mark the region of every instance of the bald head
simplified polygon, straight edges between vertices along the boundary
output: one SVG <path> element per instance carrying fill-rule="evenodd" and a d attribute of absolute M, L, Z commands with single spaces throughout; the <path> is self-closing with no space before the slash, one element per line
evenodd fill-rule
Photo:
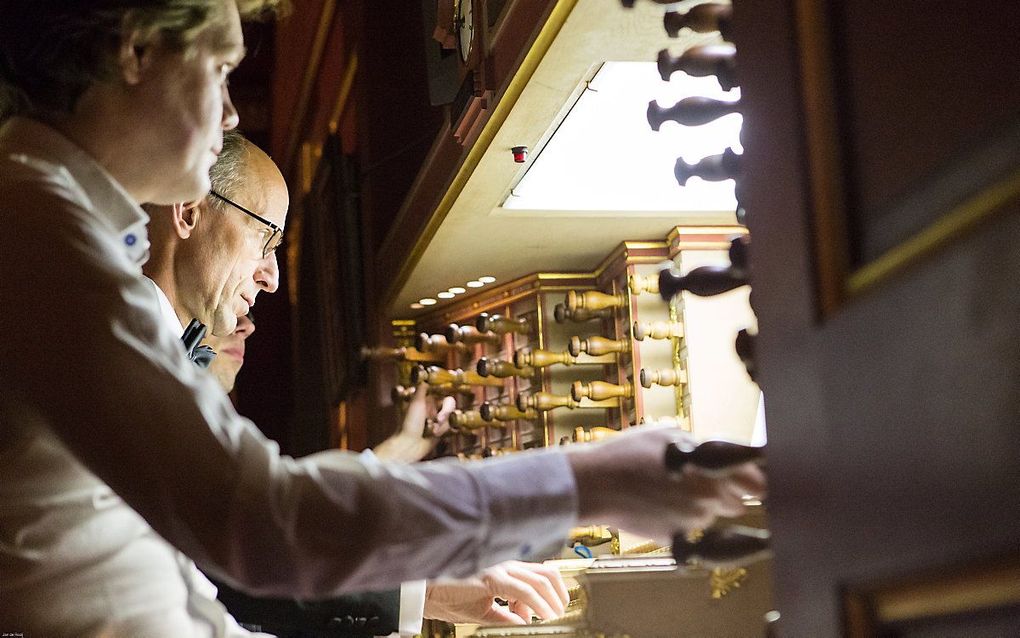
<path fill-rule="evenodd" d="M 183 323 L 195 318 L 209 326 L 212 333 L 221 336 L 231 335 L 237 327 L 237 318 L 250 310 L 260 292 L 275 292 L 279 282 L 278 262 L 272 249 L 278 241 L 278 233 L 285 227 L 289 196 L 282 174 L 269 156 L 238 133 L 228 132 L 224 137 L 223 150 L 210 173 L 213 191 L 223 197 L 209 196 L 198 202 L 149 207 L 151 256 L 144 270 L 166 293 Z"/>

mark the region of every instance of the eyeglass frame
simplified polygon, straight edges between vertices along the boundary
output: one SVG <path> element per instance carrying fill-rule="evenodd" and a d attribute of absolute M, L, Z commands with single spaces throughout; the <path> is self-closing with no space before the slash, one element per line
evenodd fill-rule
<path fill-rule="evenodd" d="M 282 243 L 282 239 L 284 230 L 273 222 L 242 206 L 220 194 L 214 190 L 210 190 L 209 194 L 237 209 L 271 229 L 272 233 L 267 240 L 262 249 L 262 253 L 263 259 L 268 258 Z M 275 247 L 270 251 L 269 247 L 278 235 L 280 238 Z"/>

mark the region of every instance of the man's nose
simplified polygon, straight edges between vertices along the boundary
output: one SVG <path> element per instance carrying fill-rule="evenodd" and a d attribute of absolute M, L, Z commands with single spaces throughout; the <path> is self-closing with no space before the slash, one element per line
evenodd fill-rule
<path fill-rule="evenodd" d="M 278 289 L 279 279 L 279 267 L 275 252 L 264 259 L 260 261 L 254 277 L 260 289 L 264 290 L 269 293 L 273 293 Z"/>
<path fill-rule="evenodd" d="M 239 115 L 227 89 L 224 89 L 224 94 L 222 120 L 222 126 L 223 130 L 231 130 L 236 128 L 239 123 Z"/>
<path fill-rule="evenodd" d="M 238 317 L 237 322 L 237 326 L 234 334 L 237 335 L 246 340 L 255 330 L 255 326 L 250 317 L 250 312 L 249 314 Z"/>

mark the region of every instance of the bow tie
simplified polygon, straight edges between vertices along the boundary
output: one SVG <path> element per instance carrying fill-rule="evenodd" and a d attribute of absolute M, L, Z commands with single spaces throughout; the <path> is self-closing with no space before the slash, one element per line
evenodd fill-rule
<path fill-rule="evenodd" d="M 206 333 L 206 326 L 196 319 L 192 319 L 183 333 L 182 338 L 188 359 L 203 369 L 208 368 L 216 354 L 209 346 L 203 345 L 199 345 Z"/>

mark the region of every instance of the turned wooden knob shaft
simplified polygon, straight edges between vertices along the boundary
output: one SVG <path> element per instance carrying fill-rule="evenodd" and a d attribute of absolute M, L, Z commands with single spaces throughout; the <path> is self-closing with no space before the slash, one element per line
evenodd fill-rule
<path fill-rule="evenodd" d="M 474 371 L 456 370 L 449 370 L 434 366 L 425 367 L 417 366 L 411 370 L 410 376 L 412 384 L 426 383 L 430 385 L 441 384 L 451 384 L 457 386 L 480 385 L 494 387 L 503 387 L 503 381 L 496 377 L 483 377 Z"/>
<path fill-rule="evenodd" d="M 685 13 L 671 12 L 664 13 L 664 28 L 670 38 L 677 38 L 681 29 L 686 28 L 698 33 L 710 33 L 718 31 L 724 40 L 731 41 L 732 5 L 712 3 L 696 5 Z"/>
<path fill-rule="evenodd" d="M 677 181 L 681 186 L 685 186 L 690 177 L 697 177 L 710 181 L 720 181 L 728 179 L 737 179 L 740 172 L 741 156 L 735 153 L 731 147 L 721 154 L 707 157 L 694 164 L 689 164 L 681 158 L 677 159 L 674 169 L 674 174 Z"/>
<path fill-rule="evenodd" d="M 589 291 L 579 292 L 571 290 L 566 294 L 565 307 L 573 312 L 580 310 L 596 311 L 623 307 L 626 303 L 626 297 L 623 295 L 618 295 L 608 294 L 597 291 Z"/>
<path fill-rule="evenodd" d="M 692 562 L 711 565 L 716 564 L 748 563 L 766 558 L 770 555 L 770 534 L 767 530 L 737 525 L 731 525 L 707 530 L 698 541 L 690 541 L 685 534 L 675 535 L 672 549 L 673 555 L 678 564 Z"/>
<path fill-rule="evenodd" d="M 405 358 L 407 349 L 403 347 L 396 348 L 378 347 L 366 347 L 361 348 L 360 352 L 362 360 L 371 360 L 375 361 L 386 360 L 390 360 L 399 361 Z"/>
<path fill-rule="evenodd" d="M 502 341 L 501 335 L 491 332 L 481 332 L 474 326 L 461 326 L 457 324 L 450 324 L 446 330 L 445 336 L 447 341 L 451 343 L 458 343 L 471 344 L 484 343 L 492 345 L 500 345 Z"/>
<path fill-rule="evenodd" d="M 470 389 L 449 384 L 442 384 L 438 385 L 429 385 L 427 389 L 427 394 L 431 396 L 451 396 L 458 394 L 470 393 Z M 414 396 L 415 390 L 415 386 L 408 386 L 396 385 L 391 392 L 391 397 L 394 403 L 408 401 Z"/>
<path fill-rule="evenodd" d="M 667 49 L 660 50 L 657 57 L 657 68 L 663 81 L 669 81 L 671 75 L 677 71 L 683 71 L 686 75 L 701 77 L 715 76 L 723 90 L 728 91 L 739 85 L 736 75 L 736 63 L 735 48 L 727 43 L 719 45 L 707 45 L 691 47 L 678 56 L 672 56 Z"/>
<path fill-rule="evenodd" d="M 452 351 L 459 352 L 466 352 L 468 348 L 464 343 L 451 344 L 444 335 L 437 334 L 431 335 L 424 333 L 420 333 L 416 338 L 416 349 L 421 352 L 439 355 L 444 355 Z"/>
<path fill-rule="evenodd" d="M 588 398 L 594 401 L 597 401 L 614 398 L 628 398 L 633 396 L 634 389 L 632 384 L 627 382 L 622 385 L 618 385 L 600 381 L 585 382 L 577 381 L 571 385 L 571 397 L 576 401 L 580 401 L 584 398 Z"/>
<path fill-rule="evenodd" d="M 650 293 L 654 294 L 658 294 L 658 277 L 654 275 L 639 275 L 635 274 L 628 277 L 628 286 L 632 294 Z"/>
<path fill-rule="evenodd" d="M 529 334 L 530 330 L 530 322 L 525 318 L 517 318 L 507 317 L 500 315 L 490 315 L 483 313 L 476 318 L 475 327 L 479 332 L 484 333 L 491 332 L 499 334 L 504 334 L 513 333 L 525 335 Z"/>
<path fill-rule="evenodd" d="M 668 267 L 660 271 L 659 279 L 660 295 L 667 301 L 680 292 L 687 291 L 700 296 L 711 296 L 730 291 L 749 283 L 748 254 L 750 241 L 746 235 L 732 239 L 729 254 L 731 263 L 728 267 L 710 266 L 702 266 L 693 269 L 685 275 L 681 275 L 674 267 Z"/>
<path fill-rule="evenodd" d="M 456 410 L 449 416 L 449 421 L 451 426 L 458 429 L 469 430 L 479 429 L 490 425 L 482 419 L 478 411 L 466 411 Z"/>
<path fill-rule="evenodd" d="M 530 348 L 523 348 L 516 351 L 513 358 L 514 365 L 519 368 L 524 368 L 528 367 L 537 368 L 545 367 L 556 364 L 572 365 L 576 362 L 574 356 L 569 352 L 554 352 L 542 350 L 533 350 Z"/>
<path fill-rule="evenodd" d="M 674 368 L 670 369 L 641 369 L 639 374 L 640 384 L 645 388 L 650 388 L 654 385 L 665 386 L 676 386 L 681 385 L 687 382 L 687 375 L 686 371 L 680 368 Z"/>
<path fill-rule="evenodd" d="M 597 336 L 589 337 L 584 339 L 574 336 L 570 338 L 568 350 L 569 354 L 576 357 L 582 353 L 586 353 L 593 356 L 598 356 L 613 353 L 624 353 L 630 351 L 630 340 L 613 340 Z"/>
<path fill-rule="evenodd" d="M 494 404 L 487 402 L 479 406 L 479 412 L 483 420 L 489 422 L 494 421 L 509 421 L 519 419 L 532 420 L 538 417 L 537 411 L 531 408 L 524 410 L 520 410 L 516 405 L 506 404 Z"/>
<path fill-rule="evenodd" d="M 519 410 L 524 411 L 528 410 L 529 408 L 540 411 L 545 411 L 561 407 L 565 407 L 572 409 L 578 407 L 578 403 L 569 396 L 561 396 L 543 392 L 538 392 L 528 395 L 520 394 L 517 398 L 516 403 Z"/>
<path fill-rule="evenodd" d="M 647 338 L 649 339 L 658 340 L 683 337 L 684 333 L 684 327 L 681 322 L 669 321 L 657 321 L 653 322 L 634 322 L 633 327 L 633 335 L 635 340 L 642 341 Z"/>
<path fill-rule="evenodd" d="M 652 130 L 659 131 L 662 124 L 668 121 L 674 121 L 685 126 L 698 126 L 703 125 L 730 114 L 739 112 L 739 101 L 725 101 L 697 96 L 682 99 L 669 107 L 661 107 L 656 100 L 649 101 L 646 113 L 646 118 Z"/>
<path fill-rule="evenodd" d="M 610 308 L 594 311 L 583 309 L 571 310 L 564 304 L 556 304 L 554 308 L 554 318 L 556 322 L 561 324 L 567 321 L 580 322 L 584 322 L 599 319 L 607 318 L 612 316 L 612 309 Z"/>
<path fill-rule="evenodd" d="M 476 370 L 479 375 L 483 377 L 494 377 L 498 378 L 519 377 L 529 378 L 534 376 L 534 368 L 528 367 L 518 368 L 510 361 L 481 357 L 476 364 Z"/>
<path fill-rule="evenodd" d="M 574 442 L 589 442 L 602 440 L 621 433 L 617 430 L 602 426 L 596 426 L 586 429 L 582 427 L 576 427 L 572 438 Z"/>

